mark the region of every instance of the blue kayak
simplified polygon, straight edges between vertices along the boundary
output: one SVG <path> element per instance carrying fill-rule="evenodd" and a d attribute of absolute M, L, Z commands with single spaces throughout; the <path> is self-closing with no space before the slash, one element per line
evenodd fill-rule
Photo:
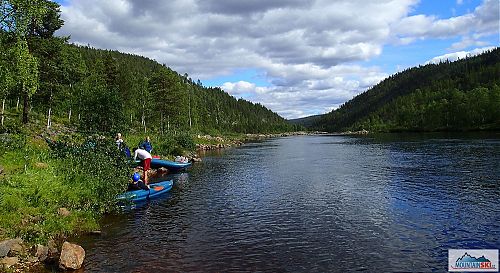
<path fill-rule="evenodd" d="M 159 159 L 153 158 L 151 162 L 151 167 L 153 168 L 157 168 L 164 167 L 172 171 L 177 171 L 185 169 L 191 166 L 191 164 L 190 162 L 186 163 L 177 162 L 166 160 Z"/>
<path fill-rule="evenodd" d="M 150 184 L 150 190 L 144 190 L 140 189 L 140 190 L 129 191 L 119 195 L 117 199 L 121 201 L 127 201 L 138 202 L 153 198 L 167 192 L 171 189 L 173 184 L 173 180 L 167 180 L 169 181 L 164 181 L 153 184 Z"/>

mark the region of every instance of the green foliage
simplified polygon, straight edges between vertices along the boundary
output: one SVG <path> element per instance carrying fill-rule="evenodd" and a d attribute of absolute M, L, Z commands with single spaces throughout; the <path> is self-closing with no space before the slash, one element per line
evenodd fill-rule
<path fill-rule="evenodd" d="M 399 131 L 404 130 L 417 131 L 499 129 L 500 117 L 497 110 L 499 105 L 498 88 L 500 81 L 500 47 L 478 56 L 464 59 L 454 62 L 445 62 L 438 64 L 430 64 L 406 70 L 390 77 L 349 101 L 339 108 L 313 121 L 312 127 L 319 130 L 332 131 L 368 129 L 374 131 Z"/>
<path fill-rule="evenodd" d="M 81 143 L 78 137 L 68 137 L 50 144 L 52 151 L 48 150 L 42 139 L 32 139 L 27 141 L 24 135 L 2 134 L 0 138 L 6 143 L 0 154 L 0 165 L 4 167 L 5 174 L 0 181 L 0 229 L 9 237 L 21 237 L 33 243 L 45 242 L 49 238 L 56 235 L 68 235 L 84 231 L 94 230 L 98 228 L 98 221 L 103 213 L 114 211 L 115 207 L 115 195 L 126 190 L 129 171 L 125 157 L 117 151 L 116 146 L 113 141 L 94 136 Z M 58 216 L 58 210 L 61 206 L 70 210 L 71 215 L 66 217 Z"/>
<path fill-rule="evenodd" d="M 81 115 L 80 129 L 95 132 L 103 132 L 122 131 L 125 118 L 123 108 L 123 103 L 120 96 L 116 80 L 116 72 L 112 61 L 104 63 L 97 63 L 95 69 L 91 73 L 84 81 L 82 91 L 78 96 L 79 111 Z"/>
<path fill-rule="evenodd" d="M 157 155 L 161 155 L 163 157 L 171 157 L 179 155 L 184 155 L 188 152 L 195 151 L 196 147 L 193 136 L 186 132 L 183 133 L 158 135 L 156 134 L 151 136 L 151 142 L 153 146 L 153 154 Z M 145 136 L 139 135 L 124 135 L 124 140 L 131 149 L 137 147 L 144 140 Z"/>
<path fill-rule="evenodd" d="M 5 152 L 9 151 L 18 150 L 24 147 L 26 140 L 26 136 L 19 134 L 12 134 L 2 133 L 4 134 L 0 134 L 0 141 L 2 144 L 0 147 L 0 156 L 4 154 Z"/>
<path fill-rule="evenodd" d="M 353 125 L 354 130 L 365 129 L 379 131 L 416 131 L 455 130 L 488 129 L 500 129 L 500 87 L 495 85 L 491 89 L 478 87 L 468 92 L 464 92 L 456 89 L 440 91 L 419 91 L 406 96 L 400 97 L 376 111 Z"/>
<path fill-rule="evenodd" d="M 52 153 L 55 157 L 64 161 L 57 173 L 63 177 L 63 182 L 72 186 L 74 191 L 78 192 L 78 197 L 75 201 L 68 197 L 68 203 L 65 205 L 71 208 L 81 209 L 99 214 L 112 211 L 114 207 L 116 195 L 126 190 L 127 182 L 129 174 L 128 165 L 128 161 L 122 153 L 116 149 L 116 145 L 113 140 L 109 140 L 98 136 L 91 136 L 82 145 L 58 141 L 49 143 L 52 149 Z"/>
<path fill-rule="evenodd" d="M 192 137 L 187 133 L 181 133 L 175 136 L 175 140 L 180 147 L 186 150 L 194 150 L 196 147 L 196 145 Z"/>
<path fill-rule="evenodd" d="M 181 75 L 167 67 L 149 59 L 143 57 L 125 54 L 114 51 L 99 50 L 87 47 L 73 47 L 80 53 L 88 70 L 97 71 L 87 75 L 93 84 L 86 83 L 89 79 L 83 79 L 82 89 L 95 89 L 95 82 L 103 81 L 108 82 L 109 71 L 114 75 L 113 79 L 117 79 L 119 101 L 114 101 L 114 105 L 121 109 L 106 116 L 96 115 L 105 118 L 111 117 L 116 120 L 120 120 L 121 124 L 137 131 L 153 132 L 163 134 L 187 131 L 204 133 L 265 133 L 290 131 L 295 128 L 276 114 L 259 104 L 255 104 L 242 99 L 236 99 L 218 88 L 209 88 L 202 86 L 200 82 L 195 82 L 186 75 Z M 79 114 L 86 115 L 84 111 L 92 101 L 82 101 L 78 103 L 81 107 Z M 114 93 L 108 94 L 98 90 L 88 91 L 98 96 L 112 97 Z M 108 70 L 97 68 L 111 59 L 114 65 Z M 104 84 L 108 90 L 110 84 Z M 86 124 L 84 129 L 91 125 Z M 117 131 L 116 128 L 109 131 Z"/>
<path fill-rule="evenodd" d="M 62 26 L 62 20 L 59 19 L 59 5 L 54 2 L 46 0 L 1 0 L 0 3 L 0 34 L 4 37 L 15 37 L 15 43 L 6 44 L 2 43 L 3 50 L 12 54 L 11 63 L 15 68 L 15 80 L 19 86 L 17 87 L 19 94 L 23 96 L 23 123 L 28 123 L 29 101 L 32 95 L 36 93 L 40 85 L 39 80 L 38 59 L 33 53 L 33 48 L 37 47 L 30 42 L 36 37 L 50 38 L 55 31 Z M 14 50 L 9 49 L 9 47 L 14 48 Z"/>
<path fill-rule="evenodd" d="M 5 41 L 5 35 L 0 35 L 0 100 L 6 97 L 9 91 L 15 84 L 13 72 L 10 67 L 9 63 L 10 53 Z"/>
<path fill-rule="evenodd" d="M 38 81 L 38 63 L 37 58 L 30 54 L 26 40 L 18 39 L 16 45 L 17 67 L 16 74 L 18 83 L 22 92 L 26 94 L 28 98 L 30 97 L 37 91 L 39 82 Z"/>
<path fill-rule="evenodd" d="M 155 154 L 157 154 L 169 156 L 178 155 L 182 155 L 183 153 L 182 147 L 176 142 L 175 138 L 171 135 L 165 137 L 163 137 L 159 139 L 155 145 Z"/>

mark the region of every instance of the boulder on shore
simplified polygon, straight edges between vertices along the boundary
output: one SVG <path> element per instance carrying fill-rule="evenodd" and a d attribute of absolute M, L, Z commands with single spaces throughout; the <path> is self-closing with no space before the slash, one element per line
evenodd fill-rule
<path fill-rule="evenodd" d="M 1 267 L 0 268 L 9 268 L 19 263 L 19 258 L 17 257 L 5 257 L 1 259 L 0 258 L 0 263 Z"/>
<path fill-rule="evenodd" d="M 61 253 L 59 261 L 59 268 L 66 270 L 73 270 L 80 269 L 83 263 L 85 256 L 85 250 L 81 246 L 67 242 L 64 242 L 62 246 Z"/>
<path fill-rule="evenodd" d="M 49 253 L 49 249 L 48 247 L 43 245 L 37 244 L 35 247 L 35 256 L 39 261 L 44 262 L 47 258 Z"/>
<path fill-rule="evenodd" d="M 0 258 L 7 256 L 11 251 L 13 252 L 17 252 L 21 250 L 22 250 L 22 248 L 23 240 L 19 238 L 15 239 L 10 239 L 0 242 Z"/>

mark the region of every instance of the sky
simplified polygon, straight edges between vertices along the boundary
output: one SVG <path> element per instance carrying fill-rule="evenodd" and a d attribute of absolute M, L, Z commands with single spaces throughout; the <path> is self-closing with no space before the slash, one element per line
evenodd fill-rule
<path fill-rule="evenodd" d="M 248 0 L 65 0 L 61 2 L 61 16 L 65 23 L 56 35 L 69 35 L 72 43 L 136 54 L 150 58 L 168 66 L 181 74 L 188 73 L 193 80 L 200 80 L 204 86 L 220 87 L 236 98 L 243 98 L 263 105 L 286 118 L 297 118 L 329 112 L 389 76 L 410 67 L 446 59 L 453 60 L 480 53 L 500 45 L 500 0 Z"/>

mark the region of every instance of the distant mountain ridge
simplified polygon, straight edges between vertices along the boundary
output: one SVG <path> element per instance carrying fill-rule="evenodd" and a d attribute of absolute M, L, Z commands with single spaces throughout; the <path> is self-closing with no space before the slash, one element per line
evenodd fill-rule
<path fill-rule="evenodd" d="M 295 123 L 305 126 L 310 129 L 333 132 L 351 130 L 388 131 L 436 131 L 459 130 L 500 130 L 500 48 L 495 48 L 480 55 L 463 59 L 453 62 L 445 61 L 438 64 L 431 64 L 410 68 L 389 77 L 373 87 L 350 100 L 334 111 L 323 115 L 295 120 Z"/>
<path fill-rule="evenodd" d="M 296 125 L 300 125 L 306 127 L 310 127 L 323 115 L 312 115 L 314 116 L 309 116 L 301 118 L 292 119 L 286 120 L 290 123 Z"/>

